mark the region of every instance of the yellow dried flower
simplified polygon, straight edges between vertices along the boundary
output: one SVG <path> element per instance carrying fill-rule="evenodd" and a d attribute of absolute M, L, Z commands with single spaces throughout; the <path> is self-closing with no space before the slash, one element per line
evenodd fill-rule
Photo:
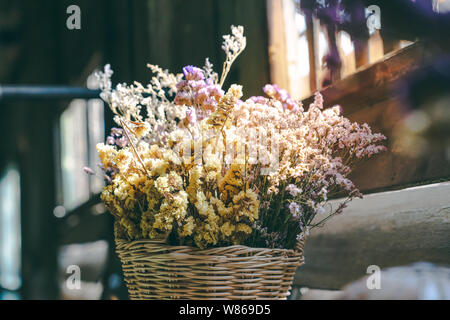
<path fill-rule="evenodd" d="M 210 203 L 215 207 L 217 212 L 219 216 L 229 219 L 231 215 L 233 213 L 233 209 L 230 205 L 230 207 L 226 207 L 224 203 L 219 199 L 214 197 L 213 196 L 210 200 Z"/>
<path fill-rule="evenodd" d="M 243 242 L 252 232 L 252 228 L 249 226 L 245 224 L 241 223 L 239 223 L 236 227 L 235 231 L 232 237 L 232 240 L 233 244 L 237 245 Z"/>
<path fill-rule="evenodd" d="M 233 108 L 237 102 L 243 95 L 242 90 L 242 86 L 234 84 L 228 89 L 228 91 L 219 101 L 217 110 L 209 117 L 207 123 L 215 128 L 223 128 L 228 117 L 230 112 Z"/>
<path fill-rule="evenodd" d="M 179 229 L 179 235 L 180 237 L 184 237 L 191 236 L 195 227 L 195 222 L 193 217 L 191 216 L 189 216 L 186 220 L 185 218 L 184 225 L 183 223 L 182 228 Z"/>
<path fill-rule="evenodd" d="M 223 238 L 226 239 L 231 236 L 233 232 L 234 232 L 236 227 L 228 221 L 224 223 L 220 228 L 221 233 Z"/>
<path fill-rule="evenodd" d="M 236 233 L 241 232 L 248 235 L 252 233 L 252 228 L 249 226 L 245 224 L 241 223 L 239 223 L 236 227 Z"/>
<path fill-rule="evenodd" d="M 236 163 L 232 163 L 230 167 L 223 178 L 219 182 L 218 187 L 221 194 L 221 199 L 225 202 L 231 199 L 235 195 L 237 194 L 243 189 L 244 183 L 242 179 L 242 175 L 244 170 L 244 166 L 240 164 Z"/>
<path fill-rule="evenodd" d="M 104 143 L 100 143 L 96 145 L 96 147 L 99 157 L 105 169 L 112 168 L 114 167 L 113 159 L 114 159 L 117 153 L 117 151 L 114 147 L 109 145 L 105 145 Z"/>
<path fill-rule="evenodd" d="M 201 189 L 202 183 L 201 179 L 203 174 L 203 167 L 201 166 L 195 166 L 189 170 L 189 184 L 186 190 L 188 194 L 190 202 L 192 203 L 196 203 L 197 201 L 197 191 Z"/>
<path fill-rule="evenodd" d="M 196 209 L 197 207 L 198 213 L 202 216 L 210 217 L 208 216 L 213 215 L 214 215 L 214 209 L 208 201 L 205 195 L 202 191 L 198 191 L 197 194 L 197 201 L 195 204 Z"/>
<path fill-rule="evenodd" d="M 259 206 L 259 202 L 257 194 L 253 190 L 249 189 L 241 192 L 233 197 L 233 210 L 235 217 L 236 221 L 240 221 L 242 217 L 248 218 L 251 223 L 257 219 L 258 219 Z"/>
<path fill-rule="evenodd" d="M 130 129 L 133 130 L 133 131 L 137 138 L 141 138 L 147 135 L 151 129 L 149 124 L 146 122 L 132 122 L 130 121 L 132 125 Z"/>
<path fill-rule="evenodd" d="M 197 246 L 202 249 L 212 245 L 216 245 L 219 239 L 219 234 L 220 230 L 218 224 L 218 217 L 213 213 L 209 214 L 205 221 L 197 221 L 197 226 L 194 231 L 195 235 L 194 237 L 194 241 Z"/>

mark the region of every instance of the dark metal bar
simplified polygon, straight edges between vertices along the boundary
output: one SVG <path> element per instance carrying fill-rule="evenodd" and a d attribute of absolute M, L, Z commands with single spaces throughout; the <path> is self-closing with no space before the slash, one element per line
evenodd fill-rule
<path fill-rule="evenodd" d="M 13 100 L 54 100 L 73 99 L 77 98 L 84 99 L 99 98 L 101 90 L 94 90 L 82 87 L 60 86 L 51 86 L 17 85 L 0 85 L 0 101 Z"/>

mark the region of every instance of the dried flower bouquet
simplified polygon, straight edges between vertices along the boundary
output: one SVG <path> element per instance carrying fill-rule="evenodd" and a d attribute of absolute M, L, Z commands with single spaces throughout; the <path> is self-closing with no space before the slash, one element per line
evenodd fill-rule
<path fill-rule="evenodd" d="M 308 234 L 309 229 L 321 224 L 334 215 L 341 213 L 347 202 L 361 194 L 348 176 L 355 161 L 367 158 L 386 149 L 379 143 L 386 138 L 381 134 L 371 132 L 369 125 L 353 123 L 341 115 L 340 106 L 324 109 L 322 95 L 316 93 L 314 102 L 307 109 L 275 85 L 265 85 L 264 90 L 266 97 L 260 96 L 242 100 L 243 91 L 241 86 L 234 84 L 225 90 L 223 85 L 232 64 L 247 45 L 242 26 L 231 27 L 232 34 L 224 36 L 223 49 L 226 55 L 221 76 L 213 71 L 213 66 L 207 58 L 204 68 L 186 66 L 181 74 L 173 74 L 154 65 L 147 65 L 155 75 L 147 86 L 136 82 L 132 85 L 120 84 L 113 90 L 111 82 L 112 72 L 108 64 L 98 75 L 102 91 L 101 97 L 109 104 L 119 128 L 114 128 L 105 143 L 97 146 L 107 184 L 101 196 L 107 208 L 115 218 L 119 236 L 125 240 L 163 239 L 167 244 L 193 246 L 201 249 L 241 244 L 249 247 L 293 249 L 298 241 Z M 347 196 L 337 208 L 327 205 L 329 199 L 338 193 Z"/>

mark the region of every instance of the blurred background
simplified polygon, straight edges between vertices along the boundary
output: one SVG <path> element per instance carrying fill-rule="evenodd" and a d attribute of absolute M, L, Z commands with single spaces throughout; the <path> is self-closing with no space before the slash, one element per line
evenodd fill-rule
<path fill-rule="evenodd" d="M 306 248 L 306 264 L 298 270 L 292 298 L 372 298 L 363 289 L 348 284 L 366 275 L 370 264 L 386 269 L 398 266 L 410 285 L 409 298 L 450 298 L 448 268 L 450 261 L 450 30 L 450 0 L 347 1 L 343 0 L 133 0 L 72 0 L 0 0 L 0 129 L 2 138 L 0 156 L 0 299 L 127 299 L 119 262 L 114 252 L 112 219 L 98 199 L 104 181 L 83 172 L 83 167 L 97 168 L 96 143 L 102 142 L 113 125 L 111 112 L 98 97 L 97 84 L 93 73 L 109 62 L 114 70 L 113 82 L 148 82 L 151 76 L 145 65 L 150 62 L 176 73 L 189 64 L 202 66 L 207 56 L 219 72 L 225 55 L 221 49 L 222 35 L 227 34 L 231 25 L 244 25 L 248 47 L 234 64 L 225 86 L 238 82 L 244 86 L 244 96 L 261 95 L 265 83 L 276 83 L 309 106 L 314 92 L 322 91 L 327 108 L 339 103 L 351 121 L 366 122 L 377 132 L 383 132 L 388 138 L 389 151 L 357 167 L 352 174 L 354 181 L 367 196 L 355 202 L 333 223 L 312 233 Z M 68 29 L 67 22 L 73 13 L 66 10 L 71 4 L 80 7 L 80 29 Z M 80 266 L 81 288 L 71 288 L 67 284 L 73 265 Z M 395 289 L 385 292 L 385 298 L 402 298 L 395 286 L 404 287 L 405 282 L 392 282 L 395 277 L 385 277 Z"/>

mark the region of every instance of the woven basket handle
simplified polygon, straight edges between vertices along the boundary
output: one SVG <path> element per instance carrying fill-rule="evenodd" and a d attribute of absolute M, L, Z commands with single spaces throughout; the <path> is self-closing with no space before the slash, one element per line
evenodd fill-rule
<path fill-rule="evenodd" d="M 304 253 L 305 239 L 306 241 L 305 237 L 303 237 L 299 240 L 298 240 L 294 249 L 295 251 L 303 254 Z"/>

